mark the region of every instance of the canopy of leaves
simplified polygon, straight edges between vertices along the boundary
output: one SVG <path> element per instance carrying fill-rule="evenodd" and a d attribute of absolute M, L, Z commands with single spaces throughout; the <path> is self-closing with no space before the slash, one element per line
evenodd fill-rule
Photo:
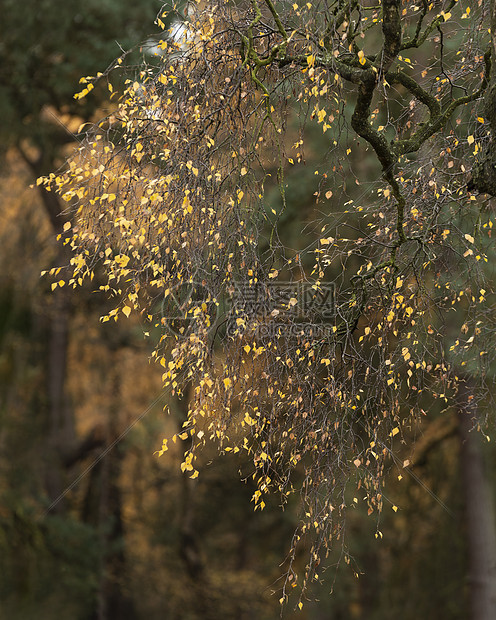
<path fill-rule="evenodd" d="M 128 80 L 122 94 L 114 92 L 111 73 L 87 79 L 77 99 L 84 99 L 96 84 L 106 82 L 114 105 L 110 115 L 93 128 L 64 171 L 37 181 L 64 198 L 74 219 L 65 225 L 64 242 L 75 250 L 67 276 L 57 271 L 53 286 L 80 285 L 102 265 L 108 280 L 101 288 L 116 299 L 116 306 L 102 321 L 116 320 L 136 308 L 145 321 L 164 329 L 153 356 L 164 368 L 163 383 L 177 394 L 189 386 L 193 395 L 181 438 L 192 440 L 181 467 L 195 478 L 201 468 L 199 449 L 209 438 L 223 451 L 245 451 L 253 458 L 254 505 L 263 509 L 265 494 L 275 488 L 284 502 L 293 493 L 301 494 L 302 512 L 290 559 L 301 541 L 311 539 L 312 549 L 302 585 L 319 576 L 320 552 L 342 539 L 346 506 L 364 501 L 370 513 L 380 512 L 384 504 L 382 483 L 385 466 L 405 466 L 396 454 L 399 440 L 419 415 L 450 405 L 464 372 L 487 380 L 493 355 L 489 245 L 493 223 L 490 212 L 466 190 L 468 162 L 479 151 L 485 120 L 476 109 L 488 85 L 491 68 L 486 10 L 453 0 L 428 4 L 422 0 L 369 2 L 355 0 L 289 4 L 254 0 L 246 5 L 191 3 L 184 21 L 162 36 L 154 65 L 145 64 Z M 282 226 L 289 199 L 287 189 L 311 158 L 316 161 L 311 208 L 300 221 L 306 243 L 290 246 Z M 323 152 L 306 154 L 307 132 L 322 131 L 328 146 Z M 290 566 L 287 584 L 298 581 Z M 280 199 L 268 201 L 276 186 Z M 165 29 L 166 13 L 157 22 Z"/>

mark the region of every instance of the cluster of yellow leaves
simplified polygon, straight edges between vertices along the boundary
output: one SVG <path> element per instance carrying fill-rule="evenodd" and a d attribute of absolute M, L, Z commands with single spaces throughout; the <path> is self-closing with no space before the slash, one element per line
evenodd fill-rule
<path fill-rule="evenodd" d="M 162 444 L 159 455 L 180 442 L 188 443 L 181 470 L 196 479 L 202 466 L 198 451 L 207 440 L 216 442 L 222 452 L 247 452 L 253 461 L 254 509 L 264 509 L 266 494 L 275 487 L 285 499 L 293 490 L 293 473 L 299 471 L 305 512 L 297 541 L 311 531 L 321 540 L 340 539 L 339 522 L 345 510 L 342 490 L 351 476 L 359 481 L 353 503 L 365 502 L 369 513 L 382 510 L 381 480 L 386 461 L 412 419 L 402 414 L 404 402 L 418 403 L 427 390 L 445 403 L 450 389 L 448 362 L 429 358 L 441 338 L 433 310 L 465 303 L 483 307 L 489 295 L 485 287 L 448 286 L 438 272 L 438 250 L 450 242 L 471 265 L 489 260 L 477 247 L 475 231 L 459 233 L 455 224 L 436 217 L 463 199 L 463 186 L 440 177 L 432 160 L 414 170 L 401 156 L 393 179 L 375 186 L 369 206 L 337 184 L 346 164 L 351 169 L 367 151 L 342 136 L 349 88 L 335 68 L 345 60 L 352 71 L 372 71 L 373 63 L 365 37 L 368 27 L 381 30 L 379 7 L 368 7 L 352 31 L 348 19 L 326 34 L 311 2 L 284 6 L 292 17 L 313 19 L 288 34 L 267 3 L 268 16 L 256 15 L 251 22 L 232 4 L 222 2 L 213 6 L 190 6 L 186 21 L 159 41 L 155 66 L 145 64 L 119 94 L 108 81 L 112 107 L 111 115 L 92 129 L 65 171 L 36 181 L 48 191 L 57 191 L 72 212 L 60 238 L 73 249 L 70 277 L 60 277 L 61 268 L 51 269 L 52 287 L 79 286 L 89 279 L 115 300 L 115 307 L 100 319 L 104 322 L 135 314 L 162 332 L 152 357 L 163 367 L 162 383 L 176 395 L 190 390 L 188 414 L 181 432 Z M 288 99 L 321 129 L 337 161 L 326 158 L 315 172 L 314 202 L 325 224 L 302 253 L 284 247 L 276 224 L 287 206 L 285 167 L 304 163 L 304 130 L 296 137 L 288 127 L 285 107 Z M 304 301 L 296 292 L 274 307 L 266 290 L 279 279 L 307 283 L 315 299 L 331 274 L 341 286 L 333 319 L 302 324 L 295 314 Z M 471 352 L 480 337 L 480 325 L 464 326 L 449 352 Z M 394 123 L 377 106 L 366 120 L 383 141 Z M 447 157 L 449 175 L 461 174 L 454 153 L 463 141 L 454 135 L 440 157 Z M 282 209 L 266 204 L 265 187 L 278 181 Z M 446 75 L 434 78 L 430 89 L 441 101 L 451 83 Z M 417 71 L 418 58 L 397 56 L 398 71 Z M 87 97 L 102 74 L 81 79 L 84 87 L 75 99 Z M 415 25 L 420 4 L 408 2 L 402 17 Z M 354 233 L 344 239 L 337 223 L 346 216 Z M 317 577 L 318 555 L 312 556 L 308 576 Z M 433 15 L 440 25 L 452 18 L 450 12 Z M 411 116 L 403 129 L 415 132 L 414 105 Z M 479 147 L 474 133 L 466 140 L 477 155 Z M 263 21 L 273 16 L 276 26 L 269 34 Z M 246 306 L 253 295 L 261 303 L 253 309 Z M 245 299 L 236 304 L 239 285 Z M 491 233 L 491 220 L 481 227 Z"/>

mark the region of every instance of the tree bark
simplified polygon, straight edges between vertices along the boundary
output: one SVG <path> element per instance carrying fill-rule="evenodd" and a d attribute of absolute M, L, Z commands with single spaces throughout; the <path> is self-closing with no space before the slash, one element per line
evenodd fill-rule
<path fill-rule="evenodd" d="M 471 620 L 494 620 L 496 616 L 496 525 L 493 500 L 488 477 L 484 466 L 481 435 L 477 428 L 477 404 L 472 387 L 467 380 L 459 386 L 459 435 L 461 444 L 460 461 L 465 509 L 469 578 Z"/>
<path fill-rule="evenodd" d="M 74 414 L 66 389 L 67 359 L 69 340 L 69 332 L 73 306 L 71 293 L 68 289 L 59 287 L 53 291 L 47 308 L 48 330 L 47 357 L 46 373 L 48 405 L 48 429 L 47 446 L 49 455 L 45 477 L 47 492 L 51 499 L 56 499 L 61 495 L 64 485 L 63 475 L 64 463 L 64 455 L 75 442 L 75 431 Z M 61 233 L 68 218 L 64 213 L 64 208 L 57 194 L 46 191 L 43 186 L 38 186 L 41 202 L 52 228 L 54 237 Z M 38 157 L 31 157 L 19 143 L 18 151 L 35 178 L 48 173 L 55 168 L 55 158 L 49 149 L 40 148 Z M 68 249 L 58 242 L 57 251 L 54 261 L 56 266 L 69 265 L 70 255 Z M 52 509 L 58 512 L 63 512 L 63 498 Z"/>
<path fill-rule="evenodd" d="M 82 519 L 99 531 L 100 542 L 101 570 L 99 588 L 90 620 L 134 620 L 138 617 L 132 596 L 127 591 L 128 570 L 125 541 L 125 528 L 123 518 L 123 502 L 120 478 L 124 460 L 124 454 L 121 446 L 115 445 L 92 469 L 83 508 Z M 118 358 L 116 354 L 113 366 L 110 392 L 112 400 L 109 409 L 109 420 L 107 432 L 107 445 L 112 446 L 117 438 L 121 437 L 123 420 L 119 414 L 122 403 Z"/>
<path fill-rule="evenodd" d="M 496 0 L 491 0 L 490 10 L 491 30 L 491 62 L 492 62 L 489 85 L 484 97 L 484 117 L 488 122 L 490 133 L 484 132 L 486 140 L 489 136 L 486 146 L 483 147 L 481 155 L 473 166 L 471 179 L 467 185 L 469 191 L 476 191 L 494 196 L 496 196 L 496 141 L 495 137 L 496 131 Z"/>

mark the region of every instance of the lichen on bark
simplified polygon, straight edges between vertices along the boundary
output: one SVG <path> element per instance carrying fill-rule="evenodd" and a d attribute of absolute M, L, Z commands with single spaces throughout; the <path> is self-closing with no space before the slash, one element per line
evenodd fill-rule
<path fill-rule="evenodd" d="M 496 77 L 493 70 L 491 73 L 491 84 L 486 93 L 484 104 L 484 117 L 488 122 L 490 130 L 490 136 L 488 142 L 483 148 L 480 156 L 474 164 L 472 171 L 472 177 L 467 186 L 469 191 L 475 191 L 488 194 L 492 196 L 496 196 L 496 143 L 494 137 L 494 133 L 496 130 Z"/>

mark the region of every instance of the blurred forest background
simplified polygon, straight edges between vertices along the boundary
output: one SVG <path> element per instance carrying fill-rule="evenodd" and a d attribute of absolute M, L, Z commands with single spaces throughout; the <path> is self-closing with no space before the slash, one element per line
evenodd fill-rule
<path fill-rule="evenodd" d="M 0 547 L 0 617 L 13 619 L 214 619 L 266 620 L 280 617 L 277 588 L 298 516 L 296 497 L 283 512 L 276 502 L 254 513 L 248 465 L 239 455 L 218 457 L 206 450 L 201 475 L 196 481 L 182 475 L 179 467 L 184 446 L 178 446 L 159 459 L 154 454 L 164 438 L 178 431 L 184 418 L 185 402 L 170 402 L 162 391 L 160 369 L 146 362 L 152 349 L 137 318 L 115 324 L 98 322 L 109 309 L 107 301 L 88 287 L 73 291 L 63 287 L 51 292 L 50 281 L 39 272 L 69 262 L 65 251 L 55 240 L 66 219 L 57 197 L 31 185 L 37 177 L 57 169 L 74 146 L 79 126 L 108 112 L 104 91 L 77 102 L 73 98 L 80 77 L 104 70 L 117 55 L 149 37 L 161 4 L 155 0 L 37 0 L 3 0 L 0 33 Z M 468 617 L 470 547 L 467 541 L 467 507 L 472 503 L 467 466 L 471 459 L 492 473 L 495 455 L 490 444 L 477 444 L 468 456 L 461 450 L 459 413 L 436 405 L 420 428 L 411 429 L 416 441 L 411 474 L 392 470 L 386 486 L 387 501 L 379 522 L 359 507 L 349 513 L 346 536 L 355 565 L 341 563 L 338 548 L 321 583 L 315 584 L 301 613 L 287 607 L 284 617 L 308 619 L 464 619 Z M 290 200 L 282 227 L 297 248 L 304 222 L 310 220 L 314 203 L 311 186 L 312 160 L 309 152 L 305 174 L 288 177 Z M 323 132 L 315 132 L 313 150 L 318 153 Z M 494 476 L 489 473 L 485 483 L 494 489 Z M 162 412 L 167 401 L 173 415 Z M 366 170 L 367 161 L 355 162 Z"/>

